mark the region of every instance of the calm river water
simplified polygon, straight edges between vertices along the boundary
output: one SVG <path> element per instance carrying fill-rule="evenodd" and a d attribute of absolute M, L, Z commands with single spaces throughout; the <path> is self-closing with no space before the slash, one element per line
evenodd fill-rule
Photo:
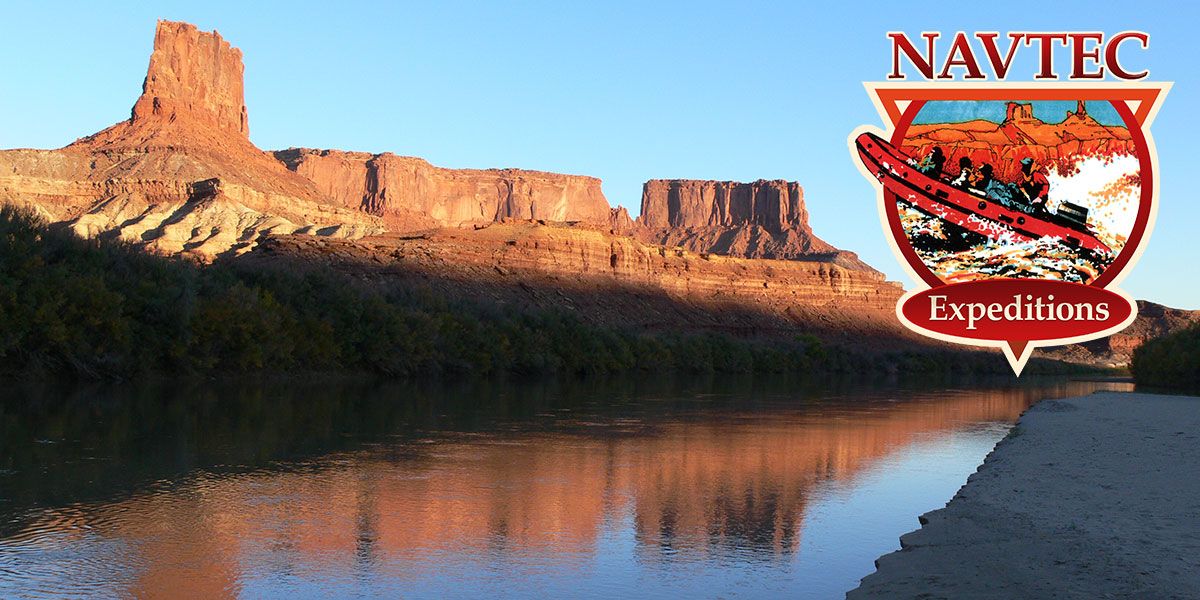
<path fill-rule="evenodd" d="M 8 388 L 0 398 L 0 598 L 97 597 L 192 598 L 513 598 L 536 597 L 595 598 L 837 598 L 873 570 L 873 559 L 898 547 L 898 536 L 917 527 L 917 515 L 944 505 L 1028 405 L 1041 398 L 1085 394 L 1097 389 L 1130 389 L 1127 384 L 1054 380 L 932 389 L 899 385 L 876 387 L 834 383 L 804 386 L 774 379 L 701 379 L 437 386 L 329 382 L 39 389 Z"/>

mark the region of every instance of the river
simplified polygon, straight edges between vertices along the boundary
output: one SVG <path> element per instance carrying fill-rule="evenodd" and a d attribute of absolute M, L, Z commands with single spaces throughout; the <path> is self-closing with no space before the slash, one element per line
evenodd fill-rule
<path fill-rule="evenodd" d="M 898 536 L 918 527 L 917 515 L 944 506 L 1026 407 L 1042 398 L 1085 394 L 1097 389 L 1132 389 L 1128 383 L 1046 380 L 948 385 L 867 385 L 841 381 L 807 383 L 763 378 L 648 377 L 603 381 L 416 385 L 346 381 L 179 383 L 84 387 L 8 386 L 0 395 L 0 598 L 132 597 L 151 598 L 514 598 L 537 597 L 592 598 L 838 598 L 874 569 L 873 559 L 898 547 Z"/>

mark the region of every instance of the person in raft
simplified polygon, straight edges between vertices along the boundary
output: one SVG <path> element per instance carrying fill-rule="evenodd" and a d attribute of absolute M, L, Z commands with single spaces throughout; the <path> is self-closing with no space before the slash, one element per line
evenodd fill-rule
<path fill-rule="evenodd" d="M 981 191 L 991 200 L 998 203 L 1007 208 L 1020 210 L 1022 207 L 1017 203 L 1016 198 L 1019 194 L 1017 187 L 1014 183 L 1005 182 L 995 178 L 994 167 L 989 163 L 985 163 L 980 167 L 973 187 Z"/>
<path fill-rule="evenodd" d="M 966 189 L 971 183 L 977 179 L 976 171 L 973 167 L 973 163 L 969 157 L 964 156 L 959 159 L 959 167 L 960 171 L 958 176 L 950 182 L 950 185 L 962 189 Z"/>
<path fill-rule="evenodd" d="M 923 174 L 936 179 L 940 179 L 946 158 L 940 146 L 935 146 L 932 150 L 917 166 L 917 170 Z"/>
<path fill-rule="evenodd" d="M 1045 209 L 1048 198 L 1049 182 L 1042 169 L 1035 165 L 1033 158 L 1027 157 L 1021 161 L 1022 169 L 1018 188 L 1027 203 L 1036 208 Z"/>

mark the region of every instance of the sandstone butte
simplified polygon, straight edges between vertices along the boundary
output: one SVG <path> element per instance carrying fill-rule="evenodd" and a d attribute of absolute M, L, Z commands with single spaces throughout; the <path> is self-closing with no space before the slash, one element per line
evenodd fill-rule
<path fill-rule="evenodd" d="M 419 283 L 451 294 L 517 306 L 552 306 L 579 311 L 592 320 L 643 328 L 698 328 L 754 334 L 816 332 L 862 343 L 865 339 L 917 340 L 897 326 L 892 310 L 903 289 L 857 259 L 819 239 L 811 229 L 801 186 L 787 181 L 726 182 L 658 179 L 645 183 L 639 219 L 607 203 L 597 178 L 517 169 L 444 169 L 416 157 L 295 148 L 266 153 L 251 143 L 244 95 L 242 54 L 214 32 L 201 32 L 193 24 L 159 21 L 144 86 L 128 119 L 58 150 L 0 150 L 0 202 L 24 206 L 83 235 L 118 237 L 157 252 L 191 255 L 208 261 L 220 255 L 292 269 L 319 262 L 385 283 Z M 1113 349 L 1096 347 L 1081 354 L 1110 357 Z M 1022 131 L 1038 131 L 1035 125 L 1022 121 Z"/>
<path fill-rule="evenodd" d="M 446 282 L 447 291 L 478 295 L 510 288 L 532 297 L 554 288 L 547 297 L 562 300 L 573 285 L 595 296 L 597 288 L 621 288 L 672 316 L 708 311 L 715 327 L 757 329 L 801 322 L 832 323 L 861 312 L 878 317 L 860 319 L 878 331 L 895 329 L 887 317 L 902 288 L 878 272 L 816 238 L 809 228 L 800 186 L 786 182 L 649 182 L 640 222 L 608 204 L 597 178 L 517 169 L 444 169 L 410 156 L 296 148 L 265 153 L 250 142 L 241 53 L 214 32 L 202 32 L 191 24 L 159 21 L 143 89 L 127 120 L 57 150 L 12 150 L 0 152 L 0 201 L 31 207 L 52 222 L 67 224 L 83 236 L 116 236 L 159 252 L 188 254 L 207 259 L 222 255 L 281 258 L 286 249 L 308 262 L 332 255 L 365 260 L 398 278 L 401 272 Z M 802 258 L 791 262 L 712 257 L 715 252 L 744 257 Z M 720 315 L 734 305 L 747 319 L 722 321 Z M 368 264 L 347 259 L 338 264 L 366 272 Z M 452 286 L 465 278 L 476 286 L 470 290 Z M 637 301 L 632 300 L 619 313 L 635 312 Z M 513 302 L 538 302 L 515 296 Z"/>
<path fill-rule="evenodd" d="M 1021 168 L 1020 161 L 1029 156 L 1041 165 L 1053 165 L 1061 169 L 1072 169 L 1074 164 L 1072 157 L 1136 152 L 1130 133 L 1125 127 L 1104 126 L 1088 114 L 1085 102 L 1079 100 L 1075 111 L 1068 111 L 1063 121 L 1056 123 L 1046 123 L 1034 116 L 1030 103 L 1007 102 L 1004 121 L 999 124 L 983 119 L 957 123 L 919 124 L 910 126 L 904 141 L 904 150 L 914 157 L 923 157 L 935 146 L 940 146 L 947 155 L 945 166 L 947 172 L 956 172 L 959 159 L 966 156 L 976 164 L 990 163 L 994 166 L 997 176 L 1007 181 L 1015 181 Z"/>

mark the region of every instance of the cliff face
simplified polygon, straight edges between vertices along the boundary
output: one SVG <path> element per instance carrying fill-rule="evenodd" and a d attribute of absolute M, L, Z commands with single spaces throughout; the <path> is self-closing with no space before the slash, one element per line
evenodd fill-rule
<path fill-rule="evenodd" d="M 274 236 L 238 260 L 263 261 L 294 260 L 301 264 L 321 263 L 390 285 L 419 285 L 450 297 L 467 297 L 499 306 L 567 309 L 593 322 L 645 331 L 692 331 L 705 329 L 752 335 L 782 335 L 790 338 L 802 330 L 859 345 L 866 337 L 890 344 L 924 342 L 902 328 L 894 316 L 894 307 L 903 289 L 878 273 L 841 264 L 836 256 L 784 261 L 764 261 L 700 254 L 677 248 L 665 248 L 590 227 L 510 221 L 476 229 L 443 228 L 414 236 L 374 236 L 355 242 L 296 236 Z"/>
<path fill-rule="evenodd" d="M 997 177 L 1010 181 L 1016 178 L 1021 169 L 1020 160 L 1030 156 L 1041 165 L 1052 165 L 1063 171 L 1073 169 L 1073 156 L 1108 155 L 1136 152 L 1127 128 L 1102 125 L 1087 113 L 1086 103 L 1079 101 L 1075 111 L 1069 111 L 1061 123 L 1046 123 L 1033 116 L 1032 105 L 1015 102 L 1007 103 L 1005 120 L 999 124 L 982 119 L 960 123 L 923 124 L 910 126 L 902 148 L 913 157 L 924 157 L 935 146 L 941 146 L 947 157 L 945 167 L 947 174 L 956 174 L 959 158 L 968 157 L 977 165 L 985 163 L 993 164 Z"/>
<path fill-rule="evenodd" d="M 180 118 L 234 132 L 244 136 L 248 135 L 247 111 L 244 102 L 242 53 L 215 33 L 199 32 L 195 26 L 185 23 L 159 22 L 142 95 L 132 109 L 132 121 L 157 118 L 172 121 Z"/>
<path fill-rule="evenodd" d="M 1073 345 L 1039 350 L 1052 358 L 1081 363 L 1117 367 L 1128 366 L 1134 351 L 1146 341 L 1182 330 L 1200 321 L 1200 311 L 1179 309 L 1165 306 L 1151 302 L 1138 300 L 1138 316 L 1129 327 L 1109 337 Z"/>
<path fill-rule="evenodd" d="M 757 328 L 820 322 L 853 332 L 869 313 L 876 329 L 893 331 L 892 306 L 901 289 L 847 253 L 841 253 L 812 234 L 799 185 L 782 181 L 734 182 L 652 181 L 645 186 L 642 217 L 634 222 L 623 208 L 610 209 L 597 178 L 513 169 L 482 170 L 438 168 L 419 158 L 302 148 L 265 153 L 250 143 L 243 90 L 241 53 L 217 35 L 183 23 L 159 22 L 142 92 L 128 119 L 55 151 L 13 150 L 0 152 L 0 201 L 29 206 L 52 222 L 66 223 L 82 236 L 116 236 L 158 251 L 202 256 L 250 253 L 257 247 L 286 237 L 292 245 L 372 258 L 355 266 L 401 271 L 417 263 L 422 282 L 439 281 L 469 295 L 507 288 L 521 302 L 529 284 L 572 294 L 573 302 L 607 318 L 688 326 L 702 311 L 718 326 Z M 805 259 L 766 263 L 714 257 L 709 255 Z M 337 245 L 291 234 L 356 239 Z M 601 289 L 633 290 L 620 297 L 596 293 Z M 390 234 L 425 231 L 407 242 Z M 579 227 L 538 225 L 551 222 L 579 223 Z M 391 244 L 384 257 L 376 249 Z"/>
<path fill-rule="evenodd" d="M 852 253 L 842 252 L 815 236 L 809 224 L 802 188 L 795 182 L 761 180 L 750 183 L 693 180 L 652 180 L 644 184 L 640 217 L 635 235 L 648 242 L 681 247 L 698 252 L 706 252 L 751 258 L 795 259 L 815 255 L 840 254 L 846 264 L 866 268 Z"/>
<path fill-rule="evenodd" d="M 756 225 L 777 229 L 793 226 L 807 227 L 808 215 L 804 205 L 803 191 L 797 182 L 761 180 L 751 183 L 693 180 L 650 180 L 643 186 L 640 222 L 650 228 L 675 228 Z"/>
<path fill-rule="evenodd" d="M 351 237 L 383 231 L 380 222 L 368 215 L 333 205 L 309 182 L 251 144 L 243 98 L 241 54 L 214 32 L 201 32 L 186 23 L 159 22 L 142 95 L 136 100 L 129 119 L 56 151 L 24 150 L 0 151 L 0 201 L 29 207 L 52 222 L 65 222 L 82 235 L 113 235 L 161 252 L 194 254 L 205 258 L 228 251 L 243 252 L 269 233 L 306 233 Z"/>
<path fill-rule="evenodd" d="M 553 221 L 578 221 L 601 226 L 608 223 L 610 208 L 601 190 L 601 182 L 598 178 L 514 169 L 447 169 L 434 166 L 423 159 L 386 154 L 373 154 L 294 148 L 273 153 L 288 168 L 310 180 L 340 205 L 383 217 L 390 227 L 398 229 L 435 226 L 458 227 L 507 219 L 529 219 Z"/>

